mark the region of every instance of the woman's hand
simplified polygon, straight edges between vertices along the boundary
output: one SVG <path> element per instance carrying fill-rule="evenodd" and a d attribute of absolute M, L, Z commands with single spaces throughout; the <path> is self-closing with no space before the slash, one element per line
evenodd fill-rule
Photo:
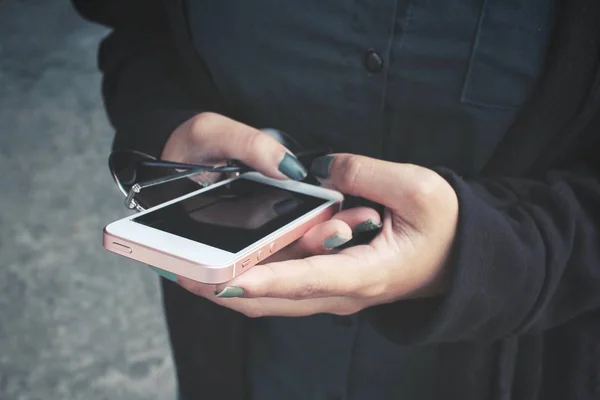
<path fill-rule="evenodd" d="M 164 148 L 161 157 L 162 159 L 175 162 L 220 165 L 230 160 L 239 160 L 267 176 L 278 179 L 287 179 L 302 180 L 306 175 L 306 169 L 285 147 L 272 137 L 256 129 L 218 114 L 208 112 L 199 114 L 180 125 L 171 135 Z M 204 183 L 212 183 L 221 178 L 219 174 L 211 173 L 197 174 L 194 178 Z"/>
<path fill-rule="evenodd" d="M 261 131 L 218 114 L 204 112 L 181 124 L 172 134 L 166 144 L 161 159 L 177 162 L 218 165 L 234 158 L 270 177 L 278 179 L 303 179 L 306 175 L 306 170 L 286 148 L 272 137 Z M 353 231 L 363 231 L 380 228 L 380 215 L 373 209 L 361 207 L 340 212 L 330 220 L 316 226 L 295 243 L 281 250 L 268 259 L 271 262 L 292 259 L 300 259 L 317 254 L 326 254 L 352 238 Z M 204 285 L 179 277 L 179 282 L 185 287 L 197 292 L 209 293 L 212 300 L 215 285 Z M 205 184 L 213 183 L 222 178 L 219 174 L 205 173 L 193 177 Z"/>
<path fill-rule="evenodd" d="M 348 154 L 338 154 L 317 159 L 311 169 L 326 185 L 351 195 L 359 196 L 384 205 L 386 209 L 381 233 L 369 244 L 352 247 L 330 254 L 317 244 L 327 233 L 335 231 L 343 237 L 351 232 L 351 227 L 358 222 L 357 213 L 378 224 L 374 210 L 361 208 L 340 213 L 337 218 L 316 228 L 289 249 L 284 249 L 280 256 L 286 259 L 268 259 L 266 264 L 259 265 L 223 285 L 204 285 L 190 280 L 180 279 L 180 284 L 192 292 L 251 317 L 270 316 L 302 316 L 320 313 L 352 314 L 372 305 L 387 303 L 410 297 L 429 296 L 443 293 L 448 272 L 444 267 L 453 242 L 458 216 L 458 201 L 454 191 L 447 181 L 433 171 L 419 166 L 394 163 Z M 313 241 L 310 236 L 320 237 Z"/>

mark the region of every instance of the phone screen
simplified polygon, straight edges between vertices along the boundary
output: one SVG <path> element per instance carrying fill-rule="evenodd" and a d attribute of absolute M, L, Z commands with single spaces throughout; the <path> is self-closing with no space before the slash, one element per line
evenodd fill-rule
<path fill-rule="evenodd" d="M 328 200 L 288 190 L 241 178 L 149 213 L 136 217 L 133 221 L 144 225 L 230 252 L 236 253 L 298 218 L 328 202 Z"/>

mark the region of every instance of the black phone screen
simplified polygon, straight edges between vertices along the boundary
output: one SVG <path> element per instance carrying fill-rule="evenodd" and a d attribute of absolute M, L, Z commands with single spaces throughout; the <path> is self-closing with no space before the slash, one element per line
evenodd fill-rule
<path fill-rule="evenodd" d="M 326 203 L 328 200 L 275 187 L 247 179 L 241 178 L 207 191 L 135 218 L 135 222 L 179 236 L 230 252 L 236 253 L 298 218 Z"/>

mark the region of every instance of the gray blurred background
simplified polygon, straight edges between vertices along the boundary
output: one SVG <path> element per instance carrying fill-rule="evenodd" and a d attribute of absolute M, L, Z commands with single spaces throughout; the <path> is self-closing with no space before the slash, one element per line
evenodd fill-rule
<path fill-rule="evenodd" d="M 121 198 L 113 184 L 106 165 L 112 134 L 105 117 L 100 98 L 100 76 L 95 64 L 97 44 L 106 31 L 79 18 L 67 0 L 0 0 L 0 400 L 125 399 L 174 399 L 174 381 L 156 276 L 144 266 L 109 253 L 100 246 L 103 225 L 127 214 Z"/>

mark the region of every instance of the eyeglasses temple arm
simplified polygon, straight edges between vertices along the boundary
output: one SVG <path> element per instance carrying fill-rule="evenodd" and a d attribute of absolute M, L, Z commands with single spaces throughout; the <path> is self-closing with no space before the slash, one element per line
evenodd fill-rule
<path fill-rule="evenodd" d="M 158 178 L 151 180 L 143 182 L 137 183 L 131 187 L 125 200 L 125 204 L 127 208 L 131 209 L 135 209 L 137 205 L 134 200 L 135 195 L 141 192 L 142 189 L 166 183 L 171 182 L 176 180 L 194 175 L 205 171 L 208 169 L 204 168 L 200 168 L 192 169 L 167 176 Z"/>
<path fill-rule="evenodd" d="M 183 170 L 188 170 L 192 169 L 201 170 L 208 172 L 239 172 L 249 170 L 249 168 L 243 164 L 233 161 L 228 162 L 225 166 L 208 166 L 193 164 L 181 163 L 159 160 L 146 160 L 141 162 L 140 161 L 140 166 L 149 167 L 163 168 L 167 168 Z"/>
<path fill-rule="evenodd" d="M 175 174 L 143 182 L 137 183 L 131 187 L 125 200 L 126 207 L 130 209 L 134 209 L 138 207 L 134 199 L 135 195 L 141 192 L 142 189 L 170 182 L 197 174 L 203 172 L 219 172 L 223 173 L 232 172 L 244 172 L 250 170 L 246 165 L 236 162 L 230 162 L 227 166 L 215 167 L 211 167 L 189 164 L 178 163 L 159 160 L 154 161 L 144 161 L 143 165 L 151 167 L 165 168 L 188 169 L 185 171 L 179 172 Z M 307 157 L 324 155 L 330 153 L 330 149 L 317 149 L 300 152 L 296 155 L 299 157 Z"/>

